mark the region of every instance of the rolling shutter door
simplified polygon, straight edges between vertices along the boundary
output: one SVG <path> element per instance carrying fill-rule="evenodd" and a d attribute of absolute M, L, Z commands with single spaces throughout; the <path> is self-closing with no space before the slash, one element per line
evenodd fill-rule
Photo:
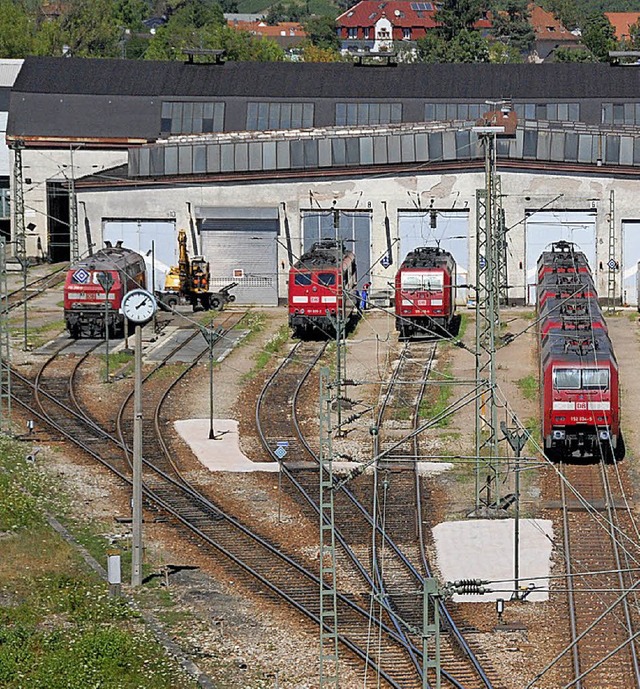
<path fill-rule="evenodd" d="M 196 209 L 201 237 L 202 253 L 210 263 L 212 291 L 235 281 L 239 285 L 232 290 L 238 304 L 256 304 L 275 307 L 278 303 L 277 236 L 279 227 L 278 210 L 274 208 L 260 209 L 250 208 L 242 209 Z"/>

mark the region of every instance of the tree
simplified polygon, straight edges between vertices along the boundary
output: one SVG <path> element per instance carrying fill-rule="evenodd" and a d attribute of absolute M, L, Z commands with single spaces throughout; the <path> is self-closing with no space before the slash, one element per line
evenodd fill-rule
<path fill-rule="evenodd" d="M 337 32 L 335 20 L 332 17 L 326 16 L 316 16 L 307 18 L 303 23 L 303 27 L 310 42 L 315 46 L 322 49 L 339 51 L 340 47 L 340 41 Z"/>
<path fill-rule="evenodd" d="M 303 62 L 318 62 L 322 63 L 337 62 L 342 60 L 342 57 L 338 51 L 326 48 L 319 47 L 308 42 L 303 48 L 301 58 Z"/>
<path fill-rule="evenodd" d="M 111 0 L 70 0 L 66 10 L 61 19 L 61 26 L 66 44 L 70 46 L 72 55 L 79 57 L 117 57 L 120 53 L 119 42 L 121 38 L 121 29 L 113 13 L 113 5 Z"/>
<path fill-rule="evenodd" d="M 33 47 L 33 54 L 41 56 L 60 56 L 63 52 L 63 47 L 66 43 L 66 39 L 61 22 L 57 20 L 47 21 L 42 22 L 38 29 L 34 38 Z"/>
<path fill-rule="evenodd" d="M 640 21 L 639 21 L 629 26 L 629 37 L 627 45 L 629 49 L 634 50 L 640 50 Z"/>
<path fill-rule="evenodd" d="M 535 39 L 535 33 L 530 21 L 530 13 L 528 7 L 528 0 L 504 0 L 495 6 L 492 22 L 495 36 L 521 53 L 527 53 L 531 48 Z"/>
<path fill-rule="evenodd" d="M 227 58 L 231 60 L 248 61 L 279 61 L 284 59 L 284 52 L 274 41 L 256 38 L 247 32 L 238 31 L 226 25 L 211 25 L 197 29 L 186 26 L 173 25 L 171 20 L 166 26 L 159 29 L 151 41 L 145 55 L 145 59 L 164 60 L 184 59 L 183 49 L 188 48 L 195 48 L 225 50 Z"/>
<path fill-rule="evenodd" d="M 442 4 L 437 10 L 434 17 L 439 26 L 437 30 L 440 36 L 447 41 L 453 40 L 462 30 L 468 30 L 473 29 L 474 25 L 483 15 L 483 4 L 482 0 L 444 0 Z"/>
<path fill-rule="evenodd" d="M 0 0 L 0 58 L 23 58 L 31 52 L 34 33 L 34 23 L 25 10 L 12 0 Z"/>
<path fill-rule="evenodd" d="M 499 41 L 492 41 L 489 45 L 489 62 L 496 64 L 515 63 L 521 63 L 524 61 L 521 53 L 516 49 L 513 46 L 507 45 Z"/>
<path fill-rule="evenodd" d="M 142 30 L 143 26 L 142 22 L 149 16 L 149 8 L 146 0 L 116 0 L 114 4 L 114 16 L 121 26 L 137 31 Z"/>
<path fill-rule="evenodd" d="M 428 33 L 427 35 L 416 40 L 416 61 L 423 63 L 437 63 L 446 62 L 447 45 L 444 39 L 434 33 Z"/>
<path fill-rule="evenodd" d="M 617 44 L 615 37 L 615 30 L 606 17 L 603 14 L 595 13 L 589 16 L 582 32 L 582 41 L 586 47 L 590 50 L 599 61 L 608 61 L 608 52 L 615 49 Z"/>
<path fill-rule="evenodd" d="M 447 62 L 468 63 L 489 62 L 489 48 L 487 40 L 480 35 L 477 31 L 462 29 L 447 46 Z"/>
<path fill-rule="evenodd" d="M 462 29 L 452 40 L 447 41 L 440 36 L 433 34 L 427 34 L 424 38 L 416 40 L 416 61 L 430 63 L 465 63 L 488 62 L 490 54 L 488 41 L 475 30 Z"/>
<path fill-rule="evenodd" d="M 558 63 L 575 62 L 597 62 L 597 59 L 591 51 L 584 49 L 578 49 L 558 48 L 553 55 L 553 61 Z"/>

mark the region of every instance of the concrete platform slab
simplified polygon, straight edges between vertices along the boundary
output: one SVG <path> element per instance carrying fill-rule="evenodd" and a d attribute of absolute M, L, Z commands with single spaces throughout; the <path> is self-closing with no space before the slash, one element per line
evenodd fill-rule
<path fill-rule="evenodd" d="M 482 520 L 447 522 L 437 525 L 433 530 L 439 569 L 444 580 L 451 581 L 462 579 L 481 579 L 499 582 L 487 586 L 497 592 L 483 595 L 454 595 L 453 600 L 457 602 L 488 602 L 502 598 L 508 600 L 513 589 L 514 563 L 514 519 Z M 548 601 L 549 580 L 541 577 L 548 577 L 550 573 L 553 538 L 553 528 L 551 520 L 520 519 L 519 557 L 520 585 L 526 588 L 531 584 L 543 590 L 530 592 L 526 601 Z"/>
<path fill-rule="evenodd" d="M 239 442 L 238 422 L 231 419 L 214 419 L 214 433 L 220 438 L 216 440 L 209 439 L 210 419 L 192 419 L 190 420 L 179 420 L 174 423 L 176 430 L 187 444 L 202 464 L 211 471 L 246 472 L 262 471 L 267 472 L 279 472 L 279 464 L 275 462 L 254 462 L 240 451 Z"/>

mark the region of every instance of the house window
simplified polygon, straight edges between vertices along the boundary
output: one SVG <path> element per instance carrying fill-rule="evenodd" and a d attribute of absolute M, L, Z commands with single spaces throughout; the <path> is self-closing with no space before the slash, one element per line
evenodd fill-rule
<path fill-rule="evenodd" d="M 411 28 L 403 28 L 403 39 L 406 40 L 410 40 L 411 38 Z"/>
<path fill-rule="evenodd" d="M 162 135 L 177 134 L 197 134 L 224 131 L 224 103 L 204 102 L 174 102 L 166 101 L 162 103 L 161 120 L 161 131 Z"/>
<path fill-rule="evenodd" d="M 357 39 L 357 27 L 349 27 L 348 30 L 348 38 L 351 39 Z"/>
<path fill-rule="evenodd" d="M 246 129 L 256 131 L 279 129 L 295 129 L 312 127 L 314 123 L 314 103 L 288 103 L 266 102 L 249 102 L 247 106 L 247 112 Z"/>
<path fill-rule="evenodd" d="M 363 29 L 364 39 L 370 39 L 370 28 L 365 28 Z"/>

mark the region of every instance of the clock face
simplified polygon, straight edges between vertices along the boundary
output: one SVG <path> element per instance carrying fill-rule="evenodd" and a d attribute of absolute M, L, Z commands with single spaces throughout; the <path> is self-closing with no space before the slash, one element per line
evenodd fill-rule
<path fill-rule="evenodd" d="M 126 294 L 123 298 L 122 305 L 122 310 L 127 319 L 136 323 L 143 323 L 151 319 L 156 310 L 157 306 L 155 299 L 152 294 L 142 289 L 134 289 Z"/>

